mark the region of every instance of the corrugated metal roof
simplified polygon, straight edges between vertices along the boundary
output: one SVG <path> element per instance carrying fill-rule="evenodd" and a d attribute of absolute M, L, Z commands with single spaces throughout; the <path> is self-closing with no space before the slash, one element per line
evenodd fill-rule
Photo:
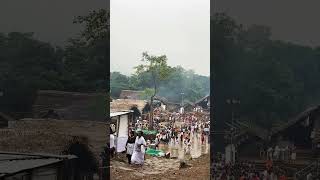
<path fill-rule="evenodd" d="M 205 96 L 194 103 L 195 104 L 197 104 L 204 100 L 204 99 L 209 98 L 210 98 L 210 94 L 209 94 Z"/>
<path fill-rule="evenodd" d="M 73 155 L 60 156 L 60 155 L 54 156 L 56 155 L 38 154 L 30 154 L 20 153 L 4 152 L 0 152 L 0 177 L 11 174 L 13 174 L 27 170 L 45 166 L 57 163 L 62 161 L 66 159 L 73 159 L 77 157 Z"/>
<path fill-rule="evenodd" d="M 300 120 L 305 120 L 311 113 L 319 109 L 320 107 L 320 105 L 316 105 L 318 106 L 314 106 L 307 109 L 301 113 L 297 116 L 291 119 L 285 124 L 279 127 L 274 128 L 271 130 L 271 134 L 272 136 L 290 127 L 298 122 L 302 121 Z"/>
<path fill-rule="evenodd" d="M 26 170 L 44 166 L 56 163 L 63 161 L 62 159 L 50 158 L 48 159 L 38 159 L 22 160 L 18 160 L 6 161 L 0 162 L 0 173 L 7 174 L 12 174 Z"/>
<path fill-rule="evenodd" d="M 16 158 L 31 157 L 35 157 L 50 158 L 54 158 L 67 159 L 71 159 L 78 158 L 74 155 L 60 155 L 44 153 L 26 153 L 14 152 L 0 151 L 0 156 L 0 160 L 2 160 L 1 158 L 7 158 L 5 159 L 12 158 L 10 159 Z"/>
<path fill-rule="evenodd" d="M 114 117 L 123 115 L 128 114 L 134 112 L 132 111 L 123 111 L 121 112 L 112 112 L 110 113 L 110 117 Z"/>
<path fill-rule="evenodd" d="M 17 159 L 30 158 L 30 156 L 20 155 L 5 154 L 0 154 L 0 161 L 10 160 Z"/>

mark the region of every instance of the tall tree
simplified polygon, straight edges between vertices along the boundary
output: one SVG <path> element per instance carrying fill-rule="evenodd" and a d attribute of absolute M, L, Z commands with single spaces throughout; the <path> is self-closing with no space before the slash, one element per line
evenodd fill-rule
<path fill-rule="evenodd" d="M 151 103 L 151 116 L 149 126 L 150 129 L 154 128 L 153 127 L 153 101 L 158 92 L 158 87 L 159 81 L 166 79 L 169 75 L 170 71 L 169 72 L 169 67 L 167 64 L 167 57 L 164 55 L 158 56 L 150 55 L 146 52 L 143 52 L 142 57 L 142 62 L 145 63 L 140 65 L 134 68 L 136 69 L 136 74 L 142 74 L 146 72 L 151 74 L 152 79 L 153 83 L 154 94 L 150 97 Z"/>
<path fill-rule="evenodd" d="M 109 63 L 108 58 L 110 54 L 109 33 L 109 12 L 104 9 L 99 10 L 90 12 L 87 16 L 79 16 L 75 18 L 74 23 L 80 24 L 84 25 L 84 30 L 80 34 L 80 36 L 70 39 L 68 45 L 66 49 L 66 55 L 65 59 L 66 69 L 71 75 L 71 81 L 81 82 L 73 89 L 80 91 L 94 91 L 98 90 L 101 91 L 106 89 L 107 85 L 107 79 L 109 79 L 109 71 L 107 68 Z"/>

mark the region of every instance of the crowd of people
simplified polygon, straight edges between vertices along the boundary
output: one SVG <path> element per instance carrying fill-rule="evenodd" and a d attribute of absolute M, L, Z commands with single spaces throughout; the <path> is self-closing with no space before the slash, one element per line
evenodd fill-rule
<path fill-rule="evenodd" d="M 288 146 L 290 145 L 282 146 L 283 147 L 276 145 L 278 146 L 272 147 L 267 148 L 269 149 L 263 148 L 261 148 L 260 151 L 260 157 L 263 159 L 267 159 L 277 161 L 293 161 L 296 159 L 296 155 L 295 148 L 293 145 Z"/>
<path fill-rule="evenodd" d="M 154 141 L 156 149 L 157 148 L 159 148 L 159 145 L 162 141 L 162 143 L 170 145 L 172 147 L 183 146 L 186 154 L 190 153 L 191 149 L 192 141 L 194 136 L 199 139 L 202 145 L 205 144 L 205 138 L 208 134 L 203 130 L 206 126 L 202 123 L 200 123 L 200 125 L 196 122 L 190 125 L 186 125 L 181 127 L 175 127 L 171 125 L 158 132 Z"/>
<path fill-rule="evenodd" d="M 265 166 L 264 170 L 260 171 L 258 169 L 254 164 L 255 163 L 245 162 L 239 162 L 232 164 L 224 163 L 223 161 L 218 163 L 214 163 L 212 169 L 212 179 L 215 180 L 269 180 L 287 180 L 288 177 L 286 176 L 287 172 L 279 168 L 273 167 L 269 160 Z"/>
<path fill-rule="evenodd" d="M 153 130 L 157 132 L 154 138 L 149 138 L 153 136 L 144 136 L 142 130 L 149 128 L 149 120 L 144 120 L 140 117 L 130 130 L 126 144 L 126 154 L 129 164 L 134 164 L 143 165 L 147 148 L 152 148 L 159 149 L 159 145 L 162 144 L 173 146 L 172 147 L 180 145 L 184 148 L 184 153 L 190 154 L 193 137 L 196 136 L 202 144 L 205 144 L 205 136 L 209 136 L 209 130 L 210 126 L 209 121 L 209 115 L 203 113 L 195 112 L 190 112 L 182 114 L 178 112 L 172 112 L 174 113 L 163 111 L 160 107 L 154 109 L 154 115 Z M 111 158 L 115 152 L 116 146 L 116 138 L 115 134 L 110 133 L 110 152 L 112 153 Z M 111 127 L 110 130 L 112 132 Z"/>

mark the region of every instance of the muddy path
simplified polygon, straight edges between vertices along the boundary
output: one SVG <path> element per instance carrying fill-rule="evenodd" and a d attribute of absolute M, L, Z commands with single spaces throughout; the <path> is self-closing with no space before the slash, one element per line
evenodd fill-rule
<path fill-rule="evenodd" d="M 111 162 L 112 165 L 111 170 L 111 180 L 169 180 L 174 179 L 181 180 L 179 179 L 194 180 L 194 179 L 201 180 L 209 180 L 210 168 L 209 169 L 210 163 L 210 159 L 208 154 L 207 154 L 195 159 L 188 162 L 191 167 L 183 168 L 179 169 L 179 163 L 174 163 L 167 161 L 168 159 L 159 162 L 154 164 L 147 164 L 143 167 L 127 167 L 121 166 L 115 167 L 115 162 Z M 149 166 L 152 165 L 156 168 L 158 166 L 158 170 L 154 170 Z"/>
<path fill-rule="evenodd" d="M 165 152 L 170 152 L 173 159 L 167 159 L 163 157 L 153 157 L 146 155 L 146 158 L 144 166 L 140 167 L 133 166 L 128 164 L 125 159 L 124 154 L 122 154 L 122 160 L 111 160 L 111 180 L 118 180 L 151 179 L 209 179 L 209 168 L 210 164 L 208 139 L 206 136 L 204 144 L 202 144 L 200 139 L 200 135 L 195 134 L 192 138 L 192 144 L 191 146 L 190 155 L 185 154 L 185 146 L 181 143 L 176 143 L 162 144 L 158 147 Z M 185 160 L 190 167 L 180 169 L 180 161 Z M 198 176 L 198 178 L 193 177 Z"/>

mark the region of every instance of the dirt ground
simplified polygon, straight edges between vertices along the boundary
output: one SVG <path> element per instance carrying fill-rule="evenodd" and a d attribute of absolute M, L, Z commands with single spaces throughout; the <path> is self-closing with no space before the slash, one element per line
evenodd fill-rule
<path fill-rule="evenodd" d="M 111 162 L 111 180 L 167 180 L 174 179 L 181 180 L 179 179 L 194 180 L 194 179 L 201 180 L 209 180 L 210 168 L 209 170 L 210 163 L 210 159 L 208 153 L 198 158 L 188 161 L 188 165 L 190 165 L 190 167 L 183 168 L 179 169 L 179 160 L 168 159 L 162 158 L 156 159 L 152 157 L 146 159 L 145 165 L 142 167 L 136 167 L 130 166 L 126 163 L 113 160 Z"/>

